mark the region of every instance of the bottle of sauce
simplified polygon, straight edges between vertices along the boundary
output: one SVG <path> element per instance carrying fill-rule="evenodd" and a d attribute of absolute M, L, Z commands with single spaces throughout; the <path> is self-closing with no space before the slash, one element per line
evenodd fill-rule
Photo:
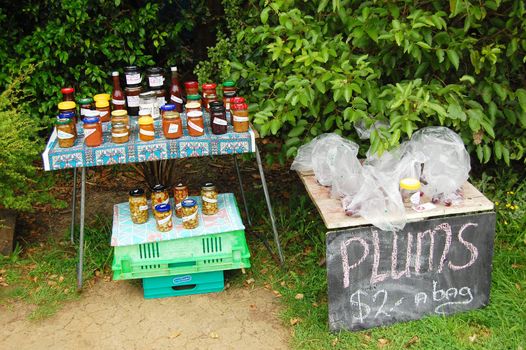
<path fill-rule="evenodd" d="M 181 113 L 183 109 L 182 88 L 179 81 L 178 76 L 177 67 L 175 67 L 177 66 L 171 67 L 171 76 L 170 97 L 171 103 L 175 105 L 176 107 L 176 111 L 180 113 Z"/>
<path fill-rule="evenodd" d="M 125 98 L 123 91 L 120 84 L 119 73 L 120 72 L 115 71 L 113 72 L 112 73 L 113 84 L 112 99 L 112 109 L 115 110 L 122 110 L 126 109 Z"/>

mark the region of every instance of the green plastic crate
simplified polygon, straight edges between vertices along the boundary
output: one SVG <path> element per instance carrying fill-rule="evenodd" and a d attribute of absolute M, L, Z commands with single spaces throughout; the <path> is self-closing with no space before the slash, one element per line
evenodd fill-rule
<path fill-rule="evenodd" d="M 200 273 L 170 276 L 147 278 L 143 279 L 144 298 L 148 299 L 189 295 L 209 293 L 222 291 L 224 288 L 224 276 L 223 271 L 216 271 Z"/>
<path fill-rule="evenodd" d="M 234 269 L 250 268 L 250 254 L 243 230 L 164 241 L 135 245 L 114 247 L 114 258 L 112 266 L 114 280 L 133 279 L 156 277 Z"/>

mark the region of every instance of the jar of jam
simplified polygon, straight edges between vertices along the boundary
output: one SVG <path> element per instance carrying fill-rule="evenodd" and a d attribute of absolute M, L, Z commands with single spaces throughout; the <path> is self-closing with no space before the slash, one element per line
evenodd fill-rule
<path fill-rule="evenodd" d="M 81 119 L 82 120 L 83 120 L 86 114 L 86 111 L 89 110 L 93 109 L 94 105 L 94 102 L 92 98 L 90 97 L 85 97 L 87 98 L 82 98 L 78 99 L 79 108 L 79 115 Z"/>
<path fill-rule="evenodd" d="M 144 92 L 139 95 L 140 101 L 140 111 L 146 110 L 150 112 L 150 114 L 154 119 L 158 119 L 160 116 L 160 112 L 158 107 L 157 106 L 157 97 L 154 91 L 147 91 L 149 92 Z"/>
<path fill-rule="evenodd" d="M 74 125 L 72 119 L 68 118 L 56 119 L 56 125 L 57 135 L 59 147 L 64 148 L 68 148 L 73 146 L 75 142 L 76 138 L 76 133 L 74 129 Z"/>
<path fill-rule="evenodd" d="M 215 104 L 212 104 L 210 108 L 211 112 L 210 111 L 211 119 L 211 125 L 212 133 L 218 135 L 227 133 L 227 128 L 228 124 L 226 114 L 225 108 L 220 101 Z"/>
<path fill-rule="evenodd" d="M 142 141 L 151 141 L 155 139 L 155 135 L 154 122 L 153 118 L 148 114 L 149 115 L 144 115 L 140 117 L 139 117 L 138 121 L 139 127 L 139 139 Z"/>
<path fill-rule="evenodd" d="M 146 76 L 148 87 L 151 89 L 158 89 L 163 87 L 164 83 L 163 69 L 159 67 L 151 67 L 146 70 Z"/>
<path fill-rule="evenodd" d="M 142 78 L 141 73 L 138 67 L 136 66 L 126 66 L 128 67 L 124 67 L 124 73 L 126 85 L 128 87 L 136 87 L 140 86 L 142 82 Z"/>
<path fill-rule="evenodd" d="M 210 182 L 204 185 L 201 189 L 202 209 L 203 214 L 208 215 L 215 215 L 218 211 L 218 194 L 215 185 Z"/>
<path fill-rule="evenodd" d="M 181 119 L 179 113 L 175 110 L 176 106 L 172 104 L 168 104 L 161 107 L 162 115 L 162 123 L 163 133 L 166 139 L 175 139 L 181 137 L 183 134 L 183 128 Z"/>
<path fill-rule="evenodd" d="M 101 99 L 95 101 L 96 109 L 96 110 L 100 112 L 100 118 L 101 122 L 108 122 L 111 120 L 110 111 L 110 106 L 109 101 Z"/>
<path fill-rule="evenodd" d="M 76 103 L 73 101 L 63 101 L 58 104 L 59 113 L 68 112 L 72 112 L 76 114 Z M 76 121 L 76 117 L 74 121 L 75 123 Z"/>
<path fill-rule="evenodd" d="M 209 103 L 212 101 L 217 101 L 217 94 L 216 87 L 217 89 L 217 84 L 213 83 L 207 83 L 202 85 L 203 97 L 203 104 L 205 108 L 205 109 L 208 113 L 210 108 Z"/>
<path fill-rule="evenodd" d="M 111 112 L 111 121 L 112 125 L 116 124 L 117 123 L 122 123 L 126 125 L 129 130 L 129 118 L 128 114 L 126 110 L 116 110 Z"/>
<path fill-rule="evenodd" d="M 222 83 L 223 97 L 223 103 L 227 112 L 230 111 L 230 107 L 231 99 L 236 96 L 237 90 L 237 89 L 234 82 L 232 81 L 226 81 Z"/>
<path fill-rule="evenodd" d="M 157 229 L 162 232 L 166 232 L 171 231 L 173 227 L 172 210 L 170 204 L 160 204 L 155 206 L 155 216 Z"/>
<path fill-rule="evenodd" d="M 186 94 L 187 95 L 195 95 L 199 93 L 199 83 L 196 81 L 188 81 L 184 83 Z"/>
<path fill-rule="evenodd" d="M 163 106 L 167 103 L 166 96 L 166 91 L 163 89 L 160 89 L 156 90 L 151 90 L 155 93 L 156 97 L 156 104 L 157 108 L 161 108 Z"/>
<path fill-rule="evenodd" d="M 182 218 L 183 214 L 182 207 L 182 201 L 188 198 L 189 193 L 188 191 L 188 187 L 184 185 L 180 183 L 174 187 L 174 201 L 176 213 L 177 218 Z"/>
<path fill-rule="evenodd" d="M 89 147 L 93 147 L 100 146 L 102 143 L 103 138 L 102 137 L 102 129 L 99 117 L 93 116 L 86 116 L 83 121 L 84 135 L 84 141 L 85 145 Z"/>
<path fill-rule="evenodd" d="M 169 202 L 169 195 L 168 190 L 165 186 L 161 184 L 157 184 L 152 188 L 151 199 L 151 204 L 154 209 L 156 205 L 161 204 L 168 204 Z"/>
<path fill-rule="evenodd" d="M 74 94 L 75 91 L 74 88 L 70 87 L 66 87 L 61 89 L 61 92 L 63 96 L 63 101 L 75 101 Z"/>
<path fill-rule="evenodd" d="M 188 103 L 185 106 L 185 110 L 187 114 L 193 111 L 197 111 L 200 112 L 202 111 L 201 104 L 198 102 L 193 101 Z"/>
<path fill-rule="evenodd" d="M 230 101 L 230 124 L 233 125 L 233 118 L 232 105 L 235 104 L 239 104 L 246 103 L 245 99 L 242 97 L 232 97 Z"/>
<path fill-rule="evenodd" d="M 247 103 L 239 103 L 231 105 L 232 120 L 234 132 L 242 133 L 243 132 L 247 132 L 249 128 L 248 107 Z"/>
<path fill-rule="evenodd" d="M 148 207 L 147 198 L 144 189 L 137 188 L 130 191 L 129 194 L 129 206 L 131 219 L 134 224 L 142 224 L 148 222 Z"/>
<path fill-rule="evenodd" d="M 139 85 L 140 86 L 132 87 L 126 87 L 125 89 L 126 99 L 127 109 L 129 116 L 133 116 L 134 117 L 138 116 L 139 112 L 140 99 L 139 96 L 142 91 L 142 87 Z"/>
<path fill-rule="evenodd" d="M 204 135 L 204 127 L 203 112 L 201 111 L 190 111 L 192 112 L 187 112 L 187 122 L 188 134 L 193 137 L 196 137 Z"/>
<path fill-rule="evenodd" d="M 184 229 L 196 229 L 199 225 L 198 208 L 197 203 L 194 199 L 188 198 L 181 202 L 183 215 L 182 217 L 183 225 Z"/>
<path fill-rule="evenodd" d="M 129 140 L 129 130 L 127 125 L 119 122 L 120 123 L 112 123 L 111 135 L 112 137 L 112 142 L 118 144 L 127 143 Z"/>

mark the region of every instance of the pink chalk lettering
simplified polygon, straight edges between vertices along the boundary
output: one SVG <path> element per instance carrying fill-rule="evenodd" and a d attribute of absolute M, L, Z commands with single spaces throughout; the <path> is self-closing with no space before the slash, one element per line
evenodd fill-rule
<path fill-rule="evenodd" d="M 340 246 L 340 251 L 342 258 L 343 271 L 344 277 L 343 282 L 344 288 L 348 288 L 350 283 L 349 278 L 349 274 L 350 270 L 355 268 L 359 265 L 365 260 L 369 253 L 369 246 L 366 241 L 362 238 L 358 237 L 354 237 L 342 242 Z M 363 255 L 357 262 L 350 266 L 349 264 L 347 248 L 353 241 L 356 241 L 362 245 L 364 249 Z"/>
<path fill-rule="evenodd" d="M 415 273 L 418 274 L 420 273 L 420 269 L 422 252 L 422 241 L 425 235 L 428 234 L 430 238 L 429 254 L 428 261 L 428 271 L 433 271 L 433 263 L 434 241 L 434 236 L 435 232 L 431 230 L 425 230 L 427 231 L 417 233 L 417 238 L 416 255 L 415 262 Z"/>
<path fill-rule="evenodd" d="M 441 273 L 443 269 L 444 263 L 448 254 L 452 239 L 452 233 L 451 226 L 447 223 L 442 223 L 435 228 L 435 230 L 443 230 L 446 234 L 446 240 L 443 252 L 440 261 L 439 267 L 437 273 Z"/>
<path fill-rule="evenodd" d="M 398 237 L 396 232 L 393 232 L 393 244 L 391 260 L 391 277 L 394 279 L 399 279 L 405 274 L 406 277 L 410 277 L 410 267 L 412 247 L 412 243 L 413 237 L 411 233 L 407 233 L 407 246 L 405 268 L 403 271 L 398 272 L 397 270 L 398 246 L 397 248 L 398 242 L 397 244 Z"/>
<path fill-rule="evenodd" d="M 464 245 L 470 252 L 471 256 L 470 255 L 470 260 L 464 265 L 459 266 L 454 264 L 450 261 L 448 265 L 451 270 L 456 271 L 464 269 L 474 264 L 478 257 L 478 249 L 472 243 L 465 240 L 462 236 L 462 235 L 464 231 L 467 227 L 472 226 L 476 227 L 479 225 L 475 223 L 468 223 L 464 225 L 463 225 L 459 231 L 458 235 L 458 239 L 460 243 Z"/>
<path fill-rule="evenodd" d="M 372 231 L 373 235 L 373 242 L 374 250 L 373 261 L 373 265 L 370 283 L 375 284 L 384 280 L 388 277 L 388 273 L 386 273 L 378 274 L 378 270 L 380 258 L 380 253 L 381 255 L 379 244 L 379 239 L 378 232 L 375 230 Z"/>

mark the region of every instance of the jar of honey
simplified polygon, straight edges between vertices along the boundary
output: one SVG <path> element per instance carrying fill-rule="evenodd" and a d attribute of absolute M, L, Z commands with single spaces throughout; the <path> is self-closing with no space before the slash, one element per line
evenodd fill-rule
<path fill-rule="evenodd" d="M 113 143 L 120 144 L 125 143 L 129 141 L 129 130 L 127 125 L 121 122 L 117 123 L 112 123 L 112 127 L 111 131 L 112 141 Z"/>
<path fill-rule="evenodd" d="M 192 112 L 187 112 L 187 120 L 188 134 L 193 137 L 196 137 L 204 135 L 204 125 L 203 112 L 201 111 L 190 111 Z"/>
<path fill-rule="evenodd" d="M 139 127 L 139 139 L 142 141 L 151 141 L 155 139 L 155 135 L 154 122 L 153 118 L 149 115 L 146 115 L 139 117 L 138 121 Z"/>
<path fill-rule="evenodd" d="M 122 123 L 126 125 L 129 130 L 129 117 L 127 111 L 128 110 L 116 110 L 111 112 L 111 121 L 112 125 L 118 123 Z"/>
<path fill-rule="evenodd" d="M 175 110 L 176 106 L 172 104 L 167 104 L 161 107 L 162 117 L 162 123 L 163 133 L 166 139 L 175 139 L 181 137 L 183 134 L 183 128 L 181 119 L 179 113 Z"/>
<path fill-rule="evenodd" d="M 108 122 L 111 120 L 110 113 L 110 102 L 104 99 L 95 100 L 96 110 L 100 112 L 100 121 L 104 123 L 104 122 Z"/>
<path fill-rule="evenodd" d="M 86 116 L 83 121 L 84 137 L 84 141 L 85 145 L 89 147 L 93 147 L 100 146 L 102 143 L 103 138 L 102 137 L 102 129 L 99 117 L 93 116 Z"/>

